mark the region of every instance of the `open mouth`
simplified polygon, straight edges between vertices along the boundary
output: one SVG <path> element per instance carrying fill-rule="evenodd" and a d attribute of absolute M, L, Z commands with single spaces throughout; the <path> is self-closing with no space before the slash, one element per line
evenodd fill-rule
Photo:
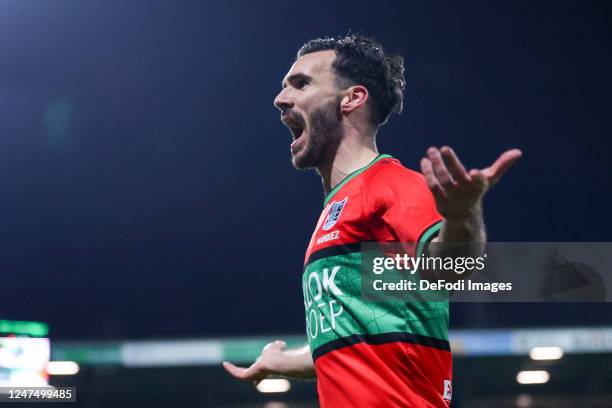
<path fill-rule="evenodd" d="M 281 121 L 288 127 L 292 135 L 293 142 L 294 141 L 301 137 L 303 133 L 304 129 L 304 125 L 300 119 L 294 116 L 288 115 L 284 115 L 286 116 L 281 117 Z"/>
<path fill-rule="evenodd" d="M 303 126 L 302 126 L 298 124 L 290 124 L 286 126 L 288 126 L 292 135 L 294 141 L 298 139 L 302 134 L 304 129 Z"/>

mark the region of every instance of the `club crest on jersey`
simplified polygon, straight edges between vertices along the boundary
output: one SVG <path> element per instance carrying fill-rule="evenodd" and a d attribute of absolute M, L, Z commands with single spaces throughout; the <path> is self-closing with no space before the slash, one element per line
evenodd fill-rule
<path fill-rule="evenodd" d="M 346 197 L 342 200 L 337 202 L 335 201 L 331 203 L 330 209 L 325 219 L 322 229 L 326 231 L 332 228 L 336 223 L 340 216 L 343 209 L 348 201 L 348 197 Z"/>

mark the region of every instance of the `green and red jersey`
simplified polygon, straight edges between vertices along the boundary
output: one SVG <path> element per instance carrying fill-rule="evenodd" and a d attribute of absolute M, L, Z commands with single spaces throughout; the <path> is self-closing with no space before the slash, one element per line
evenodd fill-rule
<path fill-rule="evenodd" d="M 361 299 L 361 244 L 367 242 L 425 242 L 435 237 L 441 225 L 441 217 L 436 210 L 434 199 L 422 175 L 403 167 L 399 161 L 387 155 L 379 155 L 372 163 L 348 176 L 329 193 L 325 200 L 324 207 L 306 253 L 302 280 L 306 313 L 307 334 L 317 373 L 319 400 L 322 408 L 365 408 L 446 407 L 450 404 L 452 363 L 448 337 L 448 302 L 423 302 L 407 303 L 402 301 L 368 302 Z"/>

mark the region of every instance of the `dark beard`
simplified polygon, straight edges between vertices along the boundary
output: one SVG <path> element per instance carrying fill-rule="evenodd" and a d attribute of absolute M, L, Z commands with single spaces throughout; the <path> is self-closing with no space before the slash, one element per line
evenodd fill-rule
<path fill-rule="evenodd" d="M 314 109 L 310 115 L 310 120 L 309 139 L 304 149 L 292 158 L 292 163 L 296 169 L 305 169 L 318 167 L 323 161 L 327 155 L 332 153 L 338 147 L 343 135 L 343 131 L 341 125 L 341 115 L 339 111 L 339 99 Z"/>

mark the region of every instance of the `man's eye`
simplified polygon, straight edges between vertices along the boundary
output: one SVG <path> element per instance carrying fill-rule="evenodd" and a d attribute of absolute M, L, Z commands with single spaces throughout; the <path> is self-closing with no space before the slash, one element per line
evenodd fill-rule
<path fill-rule="evenodd" d="M 308 82 L 306 81 L 298 81 L 296 84 L 296 88 L 298 89 L 302 89 L 304 86 L 308 84 Z"/>

